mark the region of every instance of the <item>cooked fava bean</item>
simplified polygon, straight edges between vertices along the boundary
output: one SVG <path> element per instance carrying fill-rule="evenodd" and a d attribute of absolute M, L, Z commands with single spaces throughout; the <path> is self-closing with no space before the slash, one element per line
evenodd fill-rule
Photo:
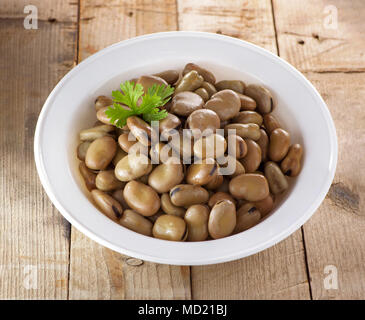
<path fill-rule="evenodd" d="M 205 103 L 210 98 L 209 94 L 206 90 L 206 89 L 200 87 L 200 88 L 197 89 L 193 92 L 199 95 L 204 101 Z"/>
<path fill-rule="evenodd" d="M 159 193 L 169 192 L 171 188 L 172 188 L 181 182 L 184 178 L 183 166 L 178 159 L 174 158 L 169 158 L 166 162 L 159 165 L 155 168 L 153 170 L 150 174 L 148 180 L 148 184 L 155 190 Z"/>
<path fill-rule="evenodd" d="M 263 116 L 263 120 L 265 128 L 268 134 L 270 135 L 275 129 L 280 128 L 281 128 L 281 126 L 277 119 L 271 114 L 273 113 L 268 113 Z"/>
<path fill-rule="evenodd" d="M 299 173 L 301 169 L 301 160 L 303 152 L 303 147 L 299 144 L 293 144 L 289 149 L 288 153 L 281 163 L 281 169 L 284 174 L 292 177 L 296 177 Z"/>
<path fill-rule="evenodd" d="M 245 139 L 245 140 L 247 147 L 247 153 L 245 157 L 241 159 L 240 160 L 240 161 L 243 165 L 247 173 L 251 173 L 257 170 L 260 165 L 262 157 L 261 149 L 259 145 L 254 141 L 250 139 Z"/>
<path fill-rule="evenodd" d="M 236 225 L 236 209 L 234 203 L 228 200 L 221 200 L 215 204 L 211 210 L 209 218 L 208 225 L 209 234 L 213 239 L 217 239 L 225 237 L 231 235 Z"/>
<path fill-rule="evenodd" d="M 257 109 L 261 114 L 265 114 L 271 112 L 273 108 L 273 99 L 270 91 L 266 88 L 262 86 L 254 84 L 250 84 L 252 85 L 247 86 L 245 90 L 245 94 L 255 100 L 257 105 Z"/>
<path fill-rule="evenodd" d="M 173 130 L 177 130 L 180 128 L 181 124 L 181 120 L 175 115 L 171 113 L 168 113 L 167 117 L 163 119 L 159 122 L 159 130 L 161 135 L 167 135 Z"/>
<path fill-rule="evenodd" d="M 165 193 L 161 195 L 161 208 L 164 213 L 174 215 L 176 216 L 183 217 L 185 213 L 186 210 L 184 208 L 176 206 L 172 203 L 170 197 L 168 193 Z"/>
<path fill-rule="evenodd" d="M 179 76 L 179 72 L 175 70 L 168 70 L 161 72 L 153 75 L 163 79 L 164 80 L 169 84 L 171 85 L 175 83 L 178 80 Z"/>
<path fill-rule="evenodd" d="M 86 154 L 89 147 L 91 143 L 90 141 L 84 141 L 86 142 L 82 142 L 77 148 L 77 156 L 79 160 L 84 161 L 85 161 Z"/>
<path fill-rule="evenodd" d="M 256 225 L 260 220 L 261 219 L 261 215 L 260 211 L 256 208 L 254 204 L 250 203 L 246 203 L 239 208 L 237 212 L 237 221 L 236 226 L 233 233 L 237 233 L 242 232 Z"/>
<path fill-rule="evenodd" d="M 280 168 L 275 162 L 269 161 L 265 163 L 264 170 L 265 176 L 269 184 L 271 192 L 275 195 L 284 192 L 288 187 L 288 182 L 286 178 L 282 172 Z"/>
<path fill-rule="evenodd" d="M 106 137 L 99 138 L 93 141 L 89 147 L 86 154 L 85 161 L 86 166 L 91 169 L 96 170 L 102 170 L 106 169 L 109 164 L 112 160 L 116 153 L 117 147 L 115 140 L 111 137 L 105 136 Z"/>
<path fill-rule="evenodd" d="M 178 156 L 171 147 L 170 145 L 160 142 L 151 147 L 150 153 L 150 157 L 152 161 L 152 163 L 156 164 L 157 163 L 164 163 L 169 160 L 168 159 L 172 157 L 176 157 L 177 158 Z"/>
<path fill-rule="evenodd" d="M 229 191 L 231 195 L 237 199 L 243 199 L 249 201 L 257 201 L 261 200 L 265 198 L 269 195 L 269 187 L 268 182 L 264 176 L 257 174 L 247 173 L 249 174 L 243 174 L 235 177 L 230 181 L 229 186 Z"/>
<path fill-rule="evenodd" d="M 184 75 L 178 83 L 175 88 L 174 94 L 176 95 L 179 93 L 187 91 L 193 91 L 199 88 L 203 84 L 204 80 L 202 76 L 197 72 L 197 71 L 193 70 Z"/>
<path fill-rule="evenodd" d="M 172 203 L 176 206 L 183 207 L 190 206 L 196 204 L 202 204 L 208 201 L 209 197 L 209 194 L 207 190 L 200 186 L 196 185 L 185 184 L 181 184 L 176 186 L 170 190 L 170 198 Z"/>
<path fill-rule="evenodd" d="M 167 86 L 168 84 L 165 80 L 160 77 L 156 76 L 149 75 L 145 75 L 143 76 L 142 76 L 138 79 L 137 84 L 141 84 L 143 88 L 145 93 L 149 90 L 148 89 L 154 85 L 162 85 Z"/>
<path fill-rule="evenodd" d="M 236 92 L 232 91 L 234 90 L 225 89 L 214 94 L 205 104 L 204 108 L 212 110 L 217 113 L 221 121 L 225 121 L 234 118 L 238 114 L 241 105 L 240 100 Z"/>
<path fill-rule="evenodd" d="M 205 81 L 214 85 L 214 84 L 216 80 L 214 74 L 209 71 L 208 70 L 193 63 L 188 63 L 185 67 L 182 73 L 184 75 L 185 75 L 193 70 L 197 71 L 203 78 L 204 80 Z"/>
<path fill-rule="evenodd" d="M 103 171 L 103 170 L 97 174 L 95 182 L 97 188 L 102 191 L 110 191 L 121 188 L 123 187 L 125 183 L 121 181 L 120 181 L 115 177 L 114 170 L 107 170 Z"/>
<path fill-rule="evenodd" d="M 203 108 L 204 104 L 204 100 L 197 94 L 193 92 L 185 91 L 177 94 L 176 94 L 172 100 L 172 105 L 170 110 L 171 112 L 181 116 L 188 116 L 194 111 Z"/>
<path fill-rule="evenodd" d="M 236 204 L 236 202 L 231 195 L 225 192 L 216 192 L 209 198 L 208 205 L 211 208 L 218 202 L 222 200 L 228 200 L 235 204 Z"/>
<path fill-rule="evenodd" d="M 123 213 L 123 209 L 119 202 L 105 192 L 95 189 L 91 191 L 91 193 L 92 197 L 98 207 L 106 216 L 115 221 L 117 221 L 121 218 Z"/>
<path fill-rule="evenodd" d="M 215 191 L 218 192 L 224 192 L 229 193 L 229 185 L 230 179 L 227 177 L 223 177 L 223 181 L 222 182 Z"/>
<path fill-rule="evenodd" d="M 190 159 L 194 154 L 193 147 L 193 137 L 189 135 L 184 132 L 180 132 L 180 133 L 173 135 L 171 140 L 167 144 L 172 147 L 180 156 L 182 159 L 186 160 Z"/>
<path fill-rule="evenodd" d="M 225 131 L 229 134 L 229 130 L 236 130 L 235 134 L 239 136 L 244 139 L 246 138 L 248 139 L 255 140 L 255 141 L 259 139 L 261 134 L 260 129 L 260 127 L 256 124 L 252 123 L 246 124 L 234 123 L 230 123 L 232 124 L 229 124 L 224 127 Z"/>
<path fill-rule="evenodd" d="M 131 230 L 144 235 L 148 236 L 152 236 L 152 229 L 153 225 L 152 222 L 147 219 L 136 212 L 132 210 L 131 210 L 126 209 L 123 213 L 122 217 L 119 219 L 119 223 L 123 226 Z"/>
<path fill-rule="evenodd" d="M 225 139 L 221 135 L 217 134 L 213 134 L 206 137 L 205 136 L 198 139 L 194 144 L 193 148 L 195 156 L 196 156 L 201 159 L 204 159 L 209 157 L 214 158 L 218 158 L 224 155 L 225 152 L 227 148 L 227 143 Z"/>
<path fill-rule="evenodd" d="M 130 208 L 125 199 L 124 200 L 123 189 L 119 189 L 117 190 L 116 190 L 111 194 L 114 199 L 115 199 L 121 204 L 123 209 L 130 209 Z"/>
<path fill-rule="evenodd" d="M 219 174 L 219 171 L 218 173 L 210 182 L 203 186 L 209 190 L 214 190 L 218 188 L 222 185 L 224 179 L 222 175 Z"/>
<path fill-rule="evenodd" d="M 264 129 L 260 129 L 261 134 L 260 137 L 256 142 L 260 147 L 261 151 L 261 155 L 262 161 L 267 161 L 268 152 L 269 148 L 269 139 L 267 134 L 265 130 Z"/>
<path fill-rule="evenodd" d="M 290 145 L 290 136 L 288 132 L 280 128 L 276 128 L 270 135 L 269 150 L 269 155 L 270 159 L 277 162 L 280 161 L 285 157 L 288 152 Z"/>
<path fill-rule="evenodd" d="M 274 206 L 274 199 L 272 195 L 270 194 L 269 196 L 264 199 L 259 201 L 253 202 L 254 206 L 259 210 L 261 214 L 261 218 L 265 217 L 267 214 L 271 212 Z"/>
<path fill-rule="evenodd" d="M 113 165 L 116 166 L 119 161 L 123 158 L 129 154 L 123 150 L 119 147 L 117 147 L 117 151 L 112 161 Z"/>
<path fill-rule="evenodd" d="M 187 241 L 203 241 L 207 239 L 208 235 L 208 228 L 209 210 L 207 206 L 198 204 L 196 205 L 190 206 L 187 210 L 185 214 L 184 219 L 187 225 L 188 230 L 188 234 Z"/>
<path fill-rule="evenodd" d="M 209 183 L 218 173 L 218 166 L 214 159 L 210 158 L 206 158 L 206 159 L 190 165 L 187 171 L 186 177 L 186 181 L 188 184 L 199 185 L 203 185 Z"/>
<path fill-rule="evenodd" d="M 131 132 L 127 133 L 122 133 L 118 138 L 118 143 L 121 149 L 127 153 L 128 153 L 131 147 L 138 142 Z"/>
<path fill-rule="evenodd" d="M 228 155 L 224 157 L 228 158 L 227 159 L 225 164 L 221 165 L 220 172 L 221 174 L 225 169 L 224 173 L 225 175 L 229 175 L 230 177 L 234 177 L 245 173 L 246 171 L 242 163 L 234 157 Z"/>
<path fill-rule="evenodd" d="M 211 83 L 204 81 L 201 86 L 201 88 L 205 89 L 209 95 L 209 99 L 213 94 L 217 93 L 217 91 L 214 85 Z"/>
<path fill-rule="evenodd" d="M 96 176 L 96 174 L 89 169 L 85 164 L 84 162 L 80 162 L 79 167 L 79 169 L 80 173 L 84 180 L 86 186 L 89 191 L 90 191 L 96 188 L 95 182 Z"/>
<path fill-rule="evenodd" d="M 140 118 L 136 116 L 131 116 L 127 118 L 127 125 L 129 129 L 139 142 L 145 146 L 149 146 L 151 145 L 151 141 L 156 141 L 156 134 L 149 124 Z"/>
<path fill-rule="evenodd" d="M 188 127 L 189 128 L 193 130 L 198 130 L 202 133 L 209 130 L 213 133 L 218 129 L 220 128 L 220 119 L 217 114 L 213 111 L 208 109 L 200 109 L 191 113 L 187 119 L 186 123 Z"/>
<path fill-rule="evenodd" d="M 145 175 L 150 173 L 152 169 L 152 165 L 149 159 L 146 155 L 142 154 L 136 154 L 132 153 L 134 154 L 129 154 L 120 160 L 117 164 L 115 168 L 115 174 L 116 178 L 120 180 L 125 182 L 140 178 Z"/>
<path fill-rule="evenodd" d="M 223 80 L 216 83 L 215 86 L 218 91 L 221 91 L 225 89 L 229 89 L 241 94 L 243 94 L 245 88 L 245 84 L 241 81 L 237 80 Z"/>
<path fill-rule="evenodd" d="M 240 159 L 246 156 L 247 152 L 247 147 L 246 142 L 239 136 L 234 134 L 227 136 L 228 150 L 228 154 L 235 157 L 235 158 Z"/>
<path fill-rule="evenodd" d="M 99 138 L 101 138 L 105 136 L 109 136 L 112 131 L 114 131 L 114 127 L 111 125 L 103 125 L 105 124 L 87 129 L 81 131 L 79 135 L 81 141 L 93 141 Z"/>
<path fill-rule="evenodd" d="M 105 111 L 108 110 L 109 106 L 107 106 L 102 108 L 97 111 L 96 116 L 98 120 L 99 121 L 104 124 L 111 124 L 110 119 L 106 114 Z"/>
<path fill-rule="evenodd" d="M 161 215 L 154 224 L 153 229 L 153 237 L 165 240 L 179 241 L 183 241 L 187 238 L 188 232 L 187 227 L 185 221 L 181 218 L 176 216 L 170 215 Z"/>
<path fill-rule="evenodd" d="M 263 122 L 263 117 L 258 113 L 254 111 L 240 111 L 237 116 L 232 119 L 233 124 L 234 123 L 238 123 L 245 124 L 254 123 L 258 125 L 259 126 L 261 126 Z"/>
<path fill-rule="evenodd" d="M 160 199 L 156 191 L 151 187 L 139 182 L 132 180 L 125 185 L 123 193 L 125 199 L 129 206 L 134 210 L 144 216 L 151 216 L 159 210 L 160 206 Z"/>
<path fill-rule="evenodd" d="M 241 110 L 244 111 L 252 111 L 256 109 L 256 101 L 250 97 L 247 96 L 242 94 L 238 94 L 241 104 Z"/>
<path fill-rule="evenodd" d="M 146 175 L 145 175 L 137 179 L 135 180 L 144 184 L 148 184 L 149 174 L 148 174 Z"/>
<path fill-rule="evenodd" d="M 96 111 L 99 111 L 101 108 L 106 107 L 113 105 L 113 101 L 112 99 L 105 96 L 98 96 L 95 101 L 95 107 Z"/>

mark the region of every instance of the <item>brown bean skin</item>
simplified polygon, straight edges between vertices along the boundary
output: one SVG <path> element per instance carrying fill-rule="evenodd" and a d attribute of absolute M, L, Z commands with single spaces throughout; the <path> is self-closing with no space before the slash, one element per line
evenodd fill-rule
<path fill-rule="evenodd" d="M 232 123 L 225 126 L 224 129 L 227 134 L 230 134 L 229 130 L 235 130 L 235 134 L 239 136 L 244 139 L 250 139 L 255 141 L 259 139 L 261 134 L 260 129 L 260 127 L 256 124 L 252 123 L 246 124 L 236 123 Z"/>
<path fill-rule="evenodd" d="M 113 105 L 113 101 L 112 99 L 105 96 L 98 96 L 95 101 L 95 107 L 96 111 L 100 110 L 101 108 Z"/>
<path fill-rule="evenodd" d="M 243 174 L 233 178 L 230 182 L 229 187 L 230 194 L 237 199 L 243 199 L 249 201 L 257 201 L 262 200 L 269 195 L 269 186 L 268 182 L 264 176 L 257 174 L 248 173 L 250 174 Z"/>
<path fill-rule="evenodd" d="M 80 143 L 78 147 L 77 148 L 77 156 L 79 160 L 84 161 L 86 156 L 87 150 L 89 147 L 91 143 L 92 142 L 86 141 L 81 143 Z"/>
<path fill-rule="evenodd" d="M 256 125 L 261 126 L 263 122 L 263 117 L 258 113 L 254 111 L 240 111 L 237 116 L 232 119 L 232 122 L 235 123 L 240 123 L 244 124 L 253 123 L 258 124 Z"/>
<path fill-rule="evenodd" d="M 301 145 L 299 144 L 293 144 L 289 149 L 288 153 L 281 163 L 281 169 L 284 174 L 289 176 L 291 177 L 295 177 L 299 175 L 301 168 L 301 161 L 303 153 L 303 149 Z"/>
<path fill-rule="evenodd" d="M 183 207 L 192 205 L 197 204 L 202 204 L 208 201 L 209 197 L 208 191 L 204 188 L 197 185 L 181 184 L 176 186 L 170 190 L 170 198 L 172 203 L 176 206 Z"/>
<path fill-rule="evenodd" d="M 217 91 L 214 85 L 208 82 L 204 81 L 201 86 L 201 88 L 205 89 L 208 93 L 209 94 L 209 98 L 214 94 L 217 92 Z"/>
<path fill-rule="evenodd" d="M 210 158 L 208 158 L 203 160 L 198 163 L 191 164 L 188 168 L 186 176 L 186 181 L 188 184 L 199 185 L 203 185 L 209 183 L 218 173 L 218 166 L 214 159 Z"/>
<path fill-rule="evenodd" d="M 256 108 L 256 101 L 253 99 L 247 96 L 242 94 L 238 94 L 241 103 L 241 107 L 240 110 L 243 111 L 254 111 Z"/>
<path fill-rule="evenodd" d="M 255 207 L 253 203 L 246 203 L 239 208 L 237 212 L 237 221 L 234 233 L 239 233 L 249 229 L 256 225 L 260 220 L 261 218 L 261 214 L 259 210 Z"/>
<path fill-rule="evenodd" d="M 99 171 L 96 177 L 95 182 L 97 188 L 102 191 L 110 191 L 124 187 L 125 183 L 122 182 L 117 179 L 114 174 L 114 170 L 102 170 L 100 171 Z"/>
<path fill-rule="evenodd" d="M 225 152 L 227 148 L 227 143 L 225 139 L 221 135 L 217 134 L 213 134 L 208 136 L 204 136 L 200 138 L 195 142 L 193 147 L 194 155 L 200 159 L 204 159 L 208 157 L 218 158 L 224 155 Z"/>
<path fill-rule="evenodd" d="M 245 140 L 247 147 L 247 153 L 245 157 L 239 160 L 241 162 L 245 169 L 248 174 L 257 170 L 261 162 L 262 157 L 261 150 L 261 149 L 258 144 L 254 141 L 250 139 L 245 139 Z"/>
<path fill-rule="evenodd" d="M 185 214 L 184 219 L 187 225 L 188 230 L 188 234 L 187 241 L 203 241 L 207 239 L 208 235 L 208 228 L 209 210 L 207 205 L 194 205 L 189 207 Z"/>
<path fill-rule="evenodd" d="M 168 193 L 165 193 L 161 195 L 161 209 L 167 214 L 175 215 L 181 217 L 182 217 L 185 215 L 185 211 L 186 211 L 184 208 L 176 206 L 172 203 L 170 197 Z"/>
<path fill-rule="evenodd" d="M 274 161 L 277 162 L 281 161 L 286 155 L 288 152 L 290 145 L 290 136 L 288 132 L 280 128 L 276 128 L 270 135 L 269 150 L 269 158 Z"/>
<path fill-rule="evenodd" d="M 259 139 L 255 142 L 260 146 L 262 158 L 262 161 L 267 161 L 269 146 L 269 139 L 267 134 L 265 130 L 264 129 L 260 129 L 261 134 Z"/>
<path fill-rule="evenodd" d="M 200 109 L 191 113 L 186 121 L 187 127 L 193 130 L 200 130 L 202 134 L 205 130 L 211 130 L 209 131 L 213 132 L 217 131 L 215 130 L 220 128 L 220 119 L 218 115 L 213 111 L 208 109 Z"/>
<path fill-rule="evenodd" d="M 121 204 L 123 209 L 130 209 L 130 208 L 125 199 L 124 200 L 123 189 L 119 189 L 117 190 L 116 190 L 110 195 L 115 199 Z"/>
<path fill-rule="evenodd" d="M 206 90 L 206 89 L 200 87 L 200 88 L 197 89 L 193 92 L 199 95 L 204 101 L 205 103 L 210 98 L 209 94 Z"/>
<path fill-rule="evenodd" d="M 147 92 L 149 88 L 153 86 L 154 84 L 158 85 L 162 85 L 167 86 L 168 84 L 165 80 L 160 77 L 156 76 L 149 75 L 145 75 L 143 76 L 142 76 L 138 79 L 137 84 L 141 84 L 143 88 L 145 93 Z"/>
<path fill-rule="evenodd" d="M 194 70 L 196 71 L 203 77 L 204 81 L 205 81 L 214 85 L 214 84 L 216 80 L 214 74 L 209 71 L 206 69 L 196 64 L 192 63 L 188 63 L 184 68 L 182 74 L 185 75 L 191 71 Z"/>
<path fill-rule="evenodd" d="M 214 190 L 220 187 L 222 184 L 224 180 L 223 176 L 219 174 L 215 176 L 210 182 L 203 186 L 206 188 L 210 190 Z"/>
<path fill-rule="evenodd" d="M 182 116 L 188 116 L 194 111 L 203 108 L 204 104 L 204 100 L 197 94 L 193 92 L 185 91 L 183 92 L 177 93 L 172 100 L 172 105 L 170 111 L 175 114 Z"/>
<path fill-rule="evenodd" d="M 262 219 L 264 217 L 271 212 L 274 206 L 274 199 L 273 195 L 269 194 L 269 196 L 264 199 L 259 201 L 253 202 L 254 206 L 260 211 Z"/>
<path fill-rule="evenodd" d="M 140 118 L 136 116 L 131 116 L 127 118 L 127 125 L 129 129 L 139 142 L 143 144 L 145 146 L 149 146 L 151 145 L 151 141 L 156 141 L 156 134 L 149 124 Z"/>
<path fill-rule="evenodd" d="M 151 216 L 155 214 L 159 210 L 160 206 L 160 199 L 156 191 L 151 187 L 139 182 L 133 180 L 128 182 L 124 188 L 123 194 L 126 201 L 129 206 L 134 210 L 144 216 Z"/>
<path fill-rule="evenodd" d="M 101 138 L 105 136 L 110 136 L 112 132 L 116 128 L 111 125 L 108 125 L 102 124 L 91 128 L 83 130 L 79 133 L 80 140 L 83 141 L 93 141 L 99 138 Z"/>
<path fill-rule="evenodd" d="M 279 122 L 273 114 L 271 113 L 263 115 L 263 119 L 264 125 L 268 134 L 270 135 L 272 132 L 273 131 L 278 128 L 281 128 L 281 126 Z"/>
<path fill-rule="evenodd" d="M 130 148 L 138 142 L 132 133 L 122 133 L 118 138 L 118 143 L 121 149 L 127 153 L 129 152 Z"/>
<path fill-rule="evenodd" d="M 161 215 L 154 224 L 152 232 L 154 237 L 165 240 L 178 241 L 184 241 L 188 235 L 187 227 L 185 221 L 181 218 L 176 216 L 170 215 Z"/>
<path fill-rule="evenodd" d="M 174 95 L 176 95 L 181 92 L 188 91 L 193 91 L 199 88 L 203 84 L 204 80 L 204 79 L 197 71 L 193 70 L 184 75 L 178 82 L 175 88 Z"/>
<path fill-rule="evenodd" d="M 241 105 L 240 100 L 236 92 L 232 91 L 234 90 L 225 89 L 214 94 L 205 104 L 204 108 L 212 110 L 217 113 L 221 121 L 225 121 L 230 119 L 234 117 L 238 114 Z"/>
<path fill-rule="evenodd" d="M 209 217 L 208 226 L 209 234 L 213 239 L 217 239 L 225 237 L 231 235 L 236 225 L 236 210 L 235 206 L 231 201 L 227 200 L 221 200 L 214 205 L 212 209 Z"/>
<path fill-rule="evenodd" d="M 142 234 L 146 236 L 152 236 L 152 229 L 153 225 L 152 222 L 147 219 L 136 212 L 132 210 L 126 209 L 123 213 L 122 217 L 120 218 L 118 222 L 124 227 L 136 232 Z"/>
<path fill-rule="evenodd" d="M 119 202 L 105 192 L 95 189 L 91 191 L 91 193 L 92 197 L 99 209 L 108 217 L 113 220 L 117 222 L 122 216 L 123 212 L 123 209 Z"/>
<path fill-rule="evenodd" d="M 237 158 L 237 159 L 241 159 L 246 156 L 247 152 L 247 146 L 245 141 L 240 136 L 234 135 L 229 135 L 227 138 L 228 147 L 227 149 L 229 154 Z"/>
<path fill-rule="evenodd" d="M 178 80 L 179 76 L 179 72 L 175 70 L 168 70 L 161 72 L 153 75 L 163 79 L 164 80 L 169 84 L 171 85 L 175 83 Z"/>
<path fill-rule="evenodd" d="M 89 147 L 87 151 L 85 159 L 85 163 L 87 167 L 93 170 L 102 170 L 106 169 L 109 164 L 112 160 L 116 153 L 117 147 L 115 140 L 111 137 L 105 136 L 106 137 L 99 138 L 93 141 Z"/>
<path fill-rule="evenodd" d="M 257 107 L 257 111 L 262 114 L 265 114 L 271 112 L 273 108 L 273 99 L 270 91 L 266 88 L 262 86 L 254 84 L 250 84 L 252 85 L 247 86 L 245 92 L 246 95 L 252 98 L 256 101 Z"/>
<path fill-rule="evenodd" d="M 96 188 L 95 182 L 96 176 L 96 174 L 89 169 L 85 164 L 84 162 L 80 162 L 79 166 L 79 170 L 82 177 L 88 190 L 90 191 Z"/>
<path fill-rule="evenodd" d="M 117 150 L 115 155 L 112 161 L 113 165 L 116 166 L 119 161 L 123 158 L 129 154 L 123 150 L 119 147 L 117 147 Z"/>
<path fill-rule="evenodd" d="M 132 153 L 134 154 L 129 154 L 118 162 L 114 169 L 116 178 L 121 181 L 125 182 L 140 178 L 145 175 L 149 174 L 152 169 L 152 165 L 148 157 L 142 154 L 136 154 Z"/>
<path fill-rule="evenodd" d="M 288 188 L 288 182 L 286 178 L 282 172 L 280 168 L 275 162 L 269 161 L 265 163 L 264 170 L 265 176 L 268 181 L 270 188 L 270 190 L 274 195 L 282 193 Z"/>
<path fill-rule="evenodd" d="M 243 94 L 245 88 L 245 84 L 242 81 L 238 80 L 223 80 L 216 83 L 215 86 L 218 91 L 221 91 L 225 89 L 229 89 L 241 94 Z"/>
<path fill-rule="evenodd" d="M 159 121 L 159 130 L 161 135 L 167 134 L 173 130 L 178 130 L 181 126 L 181 120 L 175 115 L 171 113 L 168 113 L 167 117 Z"/>
<path fill-rule="evenodd" d="M 211 208 L 218 202 L 222 200 L 228 200 L 235 204 L 236 204 L 236 202 L 233 197 L 229 194 L 225 192 L 215 192 L 210 198 L 208 202 L 208 206 Z"/>

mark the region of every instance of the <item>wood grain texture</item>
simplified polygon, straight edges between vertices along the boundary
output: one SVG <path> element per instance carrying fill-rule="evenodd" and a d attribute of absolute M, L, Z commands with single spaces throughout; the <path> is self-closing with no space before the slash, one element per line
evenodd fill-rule
<path fill-rule="evenodd" d="M 355 0 L 350 2 L 345 0 L 293 0 L 289 1 L 283 0 L 274 0 L 274 12 L 276 23 L 278 41 L 280 49 L 280 55 L 298 68 L 303 71 L 336 71 L 361 70 L 365 71 L 365 39 L 363 35 L 365 28 L 365 10 L 364 1 L 360 0 Z M 337 26 L 335 20 L 337 15 Z"/>
<path fill-rule="evenodd" d="M 365 74 L 346 74 L 342 73 L 330 74 L 318 74 L 312 73 L 307 75 L 320 92 L 327 103 L 336 125 L 339 147 L 339 154 L 336 175 L 328 195 L 318 211 L 304 227 L 306 245 L 313 297 L 315 299 L 364 299 L 365 289 L 365 171 L 364 163 L 365 149 L 365 110 L 363 106 L 365 98 Z M 325 273 L 325 267 L 331 265 L 336 266 L 338 275 L 338 290 L 332 289 L 326 290 L 324 283 L 326 276 L 334 276 L 333 272 Z"/>
<path fill-rule="evenodd" d="M 101 246 L 89 239 L 73 228 L 72 235 L 69 299 L 190 299 L 191 295 L 189 267 L 170 266 L 144 262 L 140 265 L 133 265 L 135 261 Z M 92 0 L 93 1 L 81 1 L 80 22 L 80 50 L 79 55 L 82 59 L 112 43 L 138 35 L 160 31 L 176 30 L 176 12 L 175 1 L 112 1 L 108 2 Z"/>
<path fill-rule="evenodd" d="M 23 26 L 24 17 L 23 8 L 30 2 L 17 0 L 4 2 L 0 5 L 0 126 L 0 171 L 0 299 L 63 299 L 67 297 L 68 283 L 69 232 L 71 227 L 54 208 L 41 187 L 35 168 L 33 153 L 33 138 L 36 122 L 43 103 L 51 90 L 62 76 L 73 66 L 75 56 L 77 27 L 76 22 L 77 6 L 61 1 L 33 1 L 39 12 L 38 30 L 26 30 Z"/>
<path fill-rule="evenodd" d="M 192 0 L 177 0 L 178 4 L 178 12 L 179 30 L 200 31 L 210 32 L 222 34 L 242 39 L 259 45 L 275 53 L 276 53 L 275 34 L 273 23 L 271 4 L 270 0 L 256 0 L 252 1 L 244 0 L 228 0 L 224 1 L 214 0 L 204 0 L 200 1 Z"/>
<path fill-rule="evenodd" d="M 306 272 L 305 257 L 302 239 L 302 230 L 298 231 L 279 244 L 259 254 L 233 262 L 215 265 L 194 267 L 191 268 L 192 280 L 192 291 L 193 299 L 310 299 L 308 280 Z M 217 32 L 252 42 L 277 54 L 274 25 L 272 15 L 271 1 L 218 1 L 208 0 L 199 2 L 190 0 L 186 1 L 178 0 L 179 30 L 189 30 L 213 32 Z"/>

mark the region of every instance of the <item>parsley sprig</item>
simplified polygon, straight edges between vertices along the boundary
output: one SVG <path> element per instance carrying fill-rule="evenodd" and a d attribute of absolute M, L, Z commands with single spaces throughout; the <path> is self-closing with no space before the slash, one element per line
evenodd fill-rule
<path fill-rule="evenodd" d="M 123 127 L 126 123 L 127 118 L 134 115 L 142 116 L 143 119 L 148 122 L 161 120 L 167 117 L 168 114 L 166 110 L 159 109 L 159 107 L 163 106 L 169 101 L 174 90 L 171 86 L 159 85 L 153 84 L 145 93 L 142 84 L 135 84 L 129 81 L 120 84 L 121 91 L 117 90 L 112 92 L 113 100 L 113 105 L 108 108 L 105 113 L 110 119 L 110 123 L 114 124 L 118 127 Z M 130 108 L 125 108 L 126 106 Z"/>

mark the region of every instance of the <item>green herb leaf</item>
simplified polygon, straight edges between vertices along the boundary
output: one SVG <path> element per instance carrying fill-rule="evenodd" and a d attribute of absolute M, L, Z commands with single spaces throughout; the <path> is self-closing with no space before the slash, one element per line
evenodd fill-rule
<path fill-rule="evenodd" d="M 120 85 L 121 91 L 113 91 L 112 93 L 114 104 L 107 109 L 104 113 L 110 118 L 110 122 L 118 127 L 123 127 L 126 123 L 127 118 L 134 115 L 141 115 L 144 120 L 149 122 L 154 121 L 159 121 L 167 117 L 168 114 L 166 110 L 160 110 L 159 107 L 163 106 L 170 100 L 174 90 L 171 86 L 159 85 L 153 84 L 145 93 L 141 84 L 136 84 L 126 81 Z"/>

